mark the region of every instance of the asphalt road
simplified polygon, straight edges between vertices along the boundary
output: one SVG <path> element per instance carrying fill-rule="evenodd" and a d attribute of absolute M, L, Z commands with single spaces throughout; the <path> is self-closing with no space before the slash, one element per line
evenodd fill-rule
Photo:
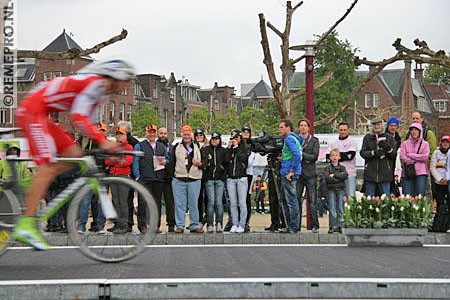
<path fill-rule="evenodd" d="M 42 252 L 19 248 L 10 250 L 0 258 L 0 281 L 8 280 L 91 279 L 99 278 L 118 279 L 228 278 L 388 278 L 429 278 L 446 279 L 450 278 L 450 246 L 429 246 L 414 248 L 350 248 L 345 246 L 313 245 L 208 245 L 168 246 L 151 246 L 140 256 L 132 260 L 116 264 L 106 264 L 93 261 L 83 256 L 77 249 L 64 247 Z"/>

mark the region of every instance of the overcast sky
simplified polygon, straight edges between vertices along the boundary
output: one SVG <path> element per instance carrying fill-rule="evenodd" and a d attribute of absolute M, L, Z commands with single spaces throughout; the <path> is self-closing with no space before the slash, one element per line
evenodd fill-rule
<path fill-rule="evenodd" d="M 262 12 L 270 22 L 282 31 L 284 27 L 286 1 L 276 0 L 133 0 L 126 1 L 112 0 L 17 0 L 18 4 L 18 45 L 20 49 L 41 50 L 64 30 L 73 34 L 73 39 L 85 49 L 120 33 L 123 27 L 130 33 L 126 39 L 109 46 L 93 57 L 97 59 L 118 55 L 128 58 L 136 67 L 138 73 L 150 73 L 168 76 L 173 71 L 177 79 L 188 78 L 190 83 L 208 89 L 214 84 L 234 86 L 239 94 L 241 83 L 257 82 L 262 78 L 269 82 L 265 67 L 262 62 L 258 14 Z M 450 17 L 450 0 L 360 0 L 352 12 L 337 28 L 341 39 L 346 39 L 355 47 L 360 49 L 360 55 L 375 61 L 395 55 L 395 50 L 391 45 L 397 37 L 402 38 L 403 44 L 412 48 L 415 37 L 425 40 L 432 49 L 450 51 Z M 304 44 L 306 40 L 329 29 L 346 11 L 353 0 L 304 0 L 304 4 L 294 13 L 290 45 Z M 279 39 L 268 29 L 274 63 L 277 69 L 280 64 Z M 304 70 L 304 60 L 297 65 L 297 70 Z M 292 52 L 291 57 L 296 58 L 300 52 Z M 401 67 L 397 64 L 389 68 Z M 299 1 L 292 1 L 294 6 Z"/>

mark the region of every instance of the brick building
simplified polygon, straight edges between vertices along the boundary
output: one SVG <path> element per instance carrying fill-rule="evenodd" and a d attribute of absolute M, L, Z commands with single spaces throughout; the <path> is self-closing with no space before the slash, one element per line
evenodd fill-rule
<path fill-rule="evenodd" d="M 439 125 L 438 124 L 439 131 L 437 136 L 439 137 L 450 134 L 450 111 L 449 107 L 450 95 L 450 87 L 445 84 L 436 83 L 432 84 L 426 84 L 426 88 L 433 102 L 435 108 L 438 113 L 438 117 Z"/>

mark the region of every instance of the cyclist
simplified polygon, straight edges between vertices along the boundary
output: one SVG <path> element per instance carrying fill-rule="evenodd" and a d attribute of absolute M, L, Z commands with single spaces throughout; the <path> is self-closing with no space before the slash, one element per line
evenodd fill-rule
<path fill-rule="evenodd" d="M 16 240 L 30 245 L 39 250 L 47 250 L 49 246 L 40 235 L 36 229 L 36 212 L 40 201 L 45 195 L 50 184 L 56 176 L 73 167 L 71 163 L 55 162 L 56 153 L 63 157 L 82 157 L 82 150 L 71 135 L 49 117 L 49 113 L 66 111 L 70 113 L 70 121 L 83 135 L 91 139 L 105 150 L 114 151 L 120 150 L 120 145 L 107 140 L 105 136 L 98 131 L 95 124 L 98 110 L 102 102 L 103 96 L 123 91 L 134 77 L 134 68 L 124 60 L 115 59 L 96 62 L 91 63 L 78 71 L 78 74 L 66 77 L 58 77 L 40 84 L 20 103 L 15 116 L 17 124 L 21 127 L 30 147 L 30 151 L 37 166 L 38 173 L 33 179 L 25 198 L 25 209 L 15 228 L 14 233 Z"/>

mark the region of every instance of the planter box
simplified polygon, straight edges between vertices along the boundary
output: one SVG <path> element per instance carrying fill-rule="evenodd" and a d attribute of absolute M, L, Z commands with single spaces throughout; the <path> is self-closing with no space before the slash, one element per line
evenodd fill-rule
<path fill-rule="evenodd" d="M 428 230 L 426 229 L 402 229 L 344 229 L 343 231 L 348 246 L 364 247 L 365 246 L 378 246 L 382 247 L 391 246 L 416 247 L 422 247 Z"/>

